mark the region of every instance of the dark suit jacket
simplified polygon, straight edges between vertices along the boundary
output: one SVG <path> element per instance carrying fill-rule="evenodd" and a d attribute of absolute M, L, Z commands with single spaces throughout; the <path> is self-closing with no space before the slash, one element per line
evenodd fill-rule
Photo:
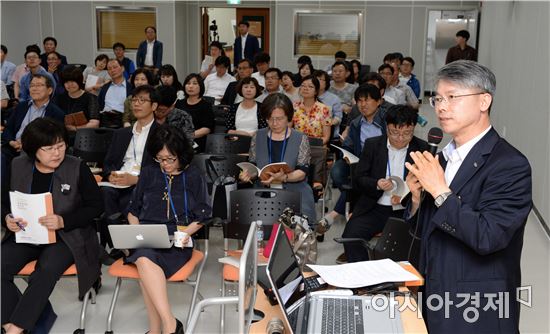
<path fill-rule="evenodd" d="M 236 88 L 239 81 L 232 81 L 234 82 L 230 82 L 226 89 L 222 98 L 221 103 L 223 105 L 230 105 L 234 104 L 238 93 L 237 94 Z"/>
<path fill-rule="evenodd" d="M 248 34 L 245 45 L 244 55 L 246 59 L 253 61 L 256 54 L 260 51 L 259 42 L 257 37 L 250 34 Z M 242 48 L 241 37 L 240 35 L 235 39 L 234 46 L 234 62 L 235 68 L 239 62 L 242 58 Z"/>
<path fill-rule="evenodd" d="M 133 135 L 132 132 L 133 126 L 116 130 L 113 134 L 111 144 L 105 157 L 103 170 L 102 174 L 104 179 L 107 179 L 111 172 L 119 170 L 123 165 L 123 160 Z M 146 150 L 142 159 L 142 168 L 146 166 L 155 164 L 154 159 Z M 155 121 L 152 125 L 149 132 L 146 143 L 146 146 L 154 129 L 159 126 Z"/>
<path fill-rule="evenodd" d="M 47 59 L 47 55 L 48 54 L 44 53 L 40 55 L 41 61 L 41 66 L 45 68 L 43 69 L 48 69 Z M 62 66 L 63 65 L 68 65 L 66 56 L 60 54 L 60 58 Z"/>
<path fill-rule="evenodd" d="M 163 43 L 155 39 L 153 47 L 153 66 L 160 69 L 162 65 L 163 49 Z M 136 59 L 136 63 L 138 68 L 144 67 L 145 58 L 147 53 L 147 41 L 145 40 L 140 43 L 137 50 Z"/>
<path fill-rule="evenodd" d="M 420 269 L 425 278 L 424 302 L 429 294 L 438 294 L 444 298 L 445 291 L 454 303 L 450 308 L 449 318 L 445 319 L 444 308 L 437 311 L 427 311 L 426 318 L 429 333 L 519 333 L 519 305 L 515 300 L 516 287 L 521 286 L 520 262 L 525 224 L 532 205 L 531 169 L 528 160 L 518 151 L 491 129 L 470 151 L 450 185 L 452 193 L 440 208 L 436 208 L 432 197 L 427 195 L 422 204 L 419 229 L 421 233 Z M 454 306 L 465 299 L 456 293 L 480 293 L 479 320 L 470 324 L 463 319 L 463 311 L 470 303 L 458 309 Z M 509 317 L 499 318 L 498 310 L 481 310 L 488 302 L 485 293 L 509 293 Z M 438 159 L 445 169 L 446 163 L 441 152 Z M 416 222 L 416 216 L 410 220 Z"/>
<path fill-rule="evenodd" d="M 379 198 L 383 195 L 383 191 L 377 189 L 377 181 L 382 178 L 386 178 L 386 173 L 388 157 L 387 139 L 386 135 L 370 138 L 365 141 L 364 147 L 359 160 L 353 180 L 354 189 L 361 194 L 354 208 L 354 215 L 364 214 L 374 208 Z M 428 149 L 428 143 L 414 136 L 409 143 L 406 155 L 406 162 L 413 163 L 409 153 L 415 151 L 424 151 Z M 405 167 L 405 177 L 408 171 Z"/>
<path fill-rule="evenodd" d="M 2 142 L 5 143 L 15 140 L 16 135 L 20 128 L 22 123 L 25 118 L 30 107 L 30 104 L 24 103 L 20 103 L 8 119 L 6 126 L 2 134 Z M 49 117 L 54 119 L 59 122 L 64 123 L 65 112 L 62 110 L 50 100 L 50 101 L 45 111 L 44 117 Z"/>

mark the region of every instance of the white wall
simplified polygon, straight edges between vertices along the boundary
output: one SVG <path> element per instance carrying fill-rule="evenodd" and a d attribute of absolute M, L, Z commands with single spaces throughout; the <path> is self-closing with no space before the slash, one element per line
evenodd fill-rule
<path fill-rule="evenodd" d="M 232 25 L 232 21 L 236 21 L 236 8 L 211 8 L 208 12 L 210 23 L 209 21 L 209 25 L 211 25 L 212 20 L 216 20 L 218 28 L 219 41 L 226 44 L 224 45 L 230 46 L 234 44 L 235 36 L 235 31 Z"/>

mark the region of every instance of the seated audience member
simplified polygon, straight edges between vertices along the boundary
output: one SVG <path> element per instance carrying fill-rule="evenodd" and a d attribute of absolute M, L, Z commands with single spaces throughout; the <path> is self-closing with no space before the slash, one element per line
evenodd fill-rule
<path fill-rule="evenodd" d="M 353 98 L 357 85 L 348 83 L 347 79 L 350 75 L 349 67 L 347 63 L 342 61 L 338 61 L 332 65 L 332 81 L 330 82 L 330 86 L 329 91 L 339 97 L 341 102 L 343 115 L 341 123 L 346 127 L 350 121 L 348 115 L 354 103 Z M 344 131 L 343 127 L 340 127 L 340 131 Z"/>
<path fill-rule="evenodd" d="M 377 137 L 385 134 L 386 129 L 385 124 L 379 109 L 382 100 L 380 91 L 376 86 L 369 84 L 363 84 L 356 89 L 355 94 L 355 99 L 361 115 L 352 120 L 349 127 L 349 132 L 344 141 L 342 147 L 356 156 L 361 157 L 365 141 L 370 138 Z M 321 234 L 328 230 L 338 216 L 344 216 L 345 212 L 346 190 L 341 187 L 349 183 L 350 173 L 350 167 L 347 161 L 341 158 L 336 160 L 331 170 L 331 175 L 334 185 L 340 189 L 340 195 L 332 211 L 325 215 L 323 219 L 319 222 L 317 232 Z M 340 256 L 337 262 L 344 262 L 344 258 Z"/>
<path fill-rule="evenodd" d="M 7 108 L 8 104 L 10 98 L 9 97 L 8 90 L 7 92 L 6 86 L 3 81 L 0 81 L 0 98 L 1 104 L 0 108 L 3 109 Z"/>
<path fill-rule="evenodd" d="M 319 90 L 319 94 L 318 98 L 320 102 L 326 105 L 331 113 L 332 117 L 332 125 L 334 128 L 333 138 L 339 138 L 340 129 L 340 125 L 343 115 L 342 107 L 341 102 L 339 97 L 329 91 L 330 87 L 330 78 L 326 72 L 322 70 L 317 70 L 312 73 L 319 81 L 320 85 Z"/>
<path fill-rule="evenodd" d="M 332 76 L 332 72 L 334 69 L 334 64 L 338 62 L 346 63 L 346 64 L 348 67 L 348 71 L 350 70 L 348 65 L 346 61 L 347 55 L 344 51 L 340 50 L 341 51 L 337 51 L 334 55 L 334 59 L 335 57 L 334 63 L 327 65 L 326 69 L 324 70 L 331 76 Z"/>
<path fill-rule="evenodd" d="M 33 48 L 31 48 L 26 51 L 24 56 L 26 65 L 28 69 L 28 73 L 24 74 L 19 81 L 18 89 L 19 93 L 18 99 L 20 103 L 25 102 L 31 99 L 29 86 L 34 75 L 39 74 L 47 76 L 50 79 L 53 90 L 51 96 L 53 99 L 56 88 L 55 80 L 52 75 L 43 68 L 40 64 L 39 51 Z"/>
<path fill-rule="evenodd" d="M 424 151 L 428 149 L 428 143 L 414 136 L 414 130 L 417 120 L 416 113 L 411 107 L 399 105 L 390 107 L 386 115 L 387 135 L 367 139 L 359 161 L 354 178 L 354 189 L 361 194 L 354 208 L 352 218 L 346 223 L 342 238 L 358 238 L 369 240 L 376 234 L 382 232 L 386 222 L 389 217 L 403 218 L 404 208 L 400 203 L 402 198 L 393 194 L 394 185 L 389 177 L 394 176 L 404 179 L 408 172 L 405 166 L 405 162 L 413 163 L 409 153 L 419 151 Z M 348 262 L 355 262 L 369 260 L 367 251 L 360 243 L 344 243 L 346 257 Z"/>
<path fill-rule="evenodd" d="M 158 164 L 144 167 L 132 198 L 127 220 L 131 224 L 166 224 L 170 235 L 177 231 L 185 231 L 188 235 L 183 241 L 184 246 L 193 235 L 201 229 L 200 223 L 210 217 L 211 211 L 206 182 L 199 169 L 190 164 L 193 157 L 193 150 L 181 132 L 168 125 L 162 125 L 151 132 L 151 137 L 147 145 L 147 154 L 152 156 Z M 125 264 L 134 263 L 140 274 L 140 285 L 148 315 L 150 333 L 184 333 L 183 325 L 172 313 L 165 282 L 192 258 L 193 247 L 178 247 L 174 245 L 168 249 L 141 248 L 132 250 L 129 256 L 124 259 Z"/>
<path fill-rule="evenodd" d="M 100 270 L 98 240 L 93 219 L 101 214 L 103 208 L 101 196 L 96 182 L 87 165 L 79 159 L 66 154 L 67 140 L 63 125 L 47 118 L 39 118 L 29 123 L 22 134 L 22 147 L 25 154 L 13 160 L 14 176 L 11 181 L 11 190 L 34 194 L 51 192 L 53 201 L 53 213 L 40 217 L 37 222 L 56 234 L 56 243 L 37 245 L 26 243 L 16 243 L 14 234 L 27 227 L 28 222 L 20 217 L 14 217 L 10 214 L 5 216 L 6 234 L 3 239 L 1 247 L 2 286 L 1 291 L 2 333 L 26 333 L 34 330 L 39 319 L 58 280 L 65 270 L 74 263 L 78 272 L 78 294 L 81 299 L 92 286 L 98 289 L 101 271 Z M 14 282 L 14 277 L 27 263 L 37 259 L 36 269 L 32 275 L 23 294 Z M 70 190 L 66 190 L 65 186 L 70 186 Z"/>
<path fill-rule="evenodd" d="M 164 86 L 173 87 L 178 91 L 183 91 L 183 87 L 181 83 L 179 81 L 177 73 L 175 69 L 172 65 L 168 64 L 166 64 L 161 67 L 159 72 L 160 80 L 160 85 Z"/>
<path fill-rule="evenodd" d="M 47 71 L 51 74 L 55 81 L 56 90 L 54 91 L 54 95 L 56 98 L 60 95 L 64 93 L 64 86 L 62 82 L 61 75 L 64 66 L 65 65 L 61 64 L 60 55 L 55 51 L 51 51 L 47 56 L 47 62 L 48 64 Z"/>
<path fill-rule="evenodd" d="M 1 75 L 0 80 L 1 81 L 7 86 L 12 86 L 13 82 L 12 77 L 14 73 L 16 68 L 15 64 L 7 60 L 6 59 L 8 52 L 8 50 L 6 46 L 2 44 L 1 46 L 0 57 L 0 71 Z"/>
<path fill-rule="evenodd" d="M 193 145 L 194 137 L 194 132 L 193 119 L 189 113 L 180 109 L 174 108 L 177 100 L 177 93 L 174 87 L 166 86 L 161 86 L 156 88 L 159 99 L 158 106 L 155 112 L 155 119 L 158 124 L 163 124 L 165 123 L 172 126 L 183 134 L 184 134 L 190 145 Z"/>
<path fill-rule="evenodd" d="M 221 101 L 221 105 L 230 105 L 241 102 L 243 98 L 242 96 L 238 94 L 236 88 L 239 81 L 230 82 L 225 91 Z M 237 67 L 237 75 L 236 79 L 239 80 L 252 76 L 254 65 L 250 60 L 246 59 L 242 59 L 239 63 Z"/>
<path fill-rule="evenodd" d="M 298 72 L 293 75 L 293 79 L 294 85 L 295 87 L 299 87 L 301 84 L 301 77 L 299 71 L 300 67 L 305 63 L 308 63 L 312 64 L 312 61 L 310 57 L 306 55 L 301 55 L 297 60 L 297 66 Z"/>
<path fill-rule="evenodd" d="M 389 84 L 393 82 L 394 69 L 391 65 L 387 64 L 379 65 L 378 72 L 386 82 L 386 87 L 384 95 L 384 99 L 390 103 L 397 105 L 406 105 L 406 98 L 404 92 L 398 89 L 393 85 Z"/>
<path fill-rule="evenodd" d="M 320 86 L 319 80 L 311 75 L 302 80 L 300 91 L 302 97 L 302 101 L 294 104 L 294 113 L 292 121 L 294 129 L 303 133 L 309 137 L 318 139 L 315 145 L 311 144 L 311 163 L 314 167 L 313 184 L 313 189 L 318 193 L 322 191 L 322 188 L 326 181 L 326 161 L 327 145 L 330 140 L 331 126 L 332 123 L 330 110 L 327 106 L 318 101 L 318 97 Z"/>
<path fill-rule="evenodd" d="M 130 59 L 126 57 L 125 56 L 125 45 L 119 42 L 115 42 L 117 43 L 114 43 L 112 48 L 115 55 L 115 57 L 123 67 L 123 73 L 125 80 L 128 80 L 135 70 L 136 68 L 134 62 Z"/>
<path fill-rule="evenodd" d="M 210 52 L 209 57 L 205 57 L 201 64 L 200 74 L 203 79 L 207 76 L 216 72 L 215 64 L 215 60 L 220 56 L 226 56 L 222 44 L 218 41 L 213 41 L 210 45 Z"/>
<path fill-rule="evenodd" d="M 312 64 L 310 63 L 304 63 L 300 65 L 299 64 L 299 69 L 298 71 L 299 77 L 297 81 L 298 82 L 300 82 L 300 85 L 296 86 L 298 87 L 300 86 L 303 79 L 308 76 L 312 75 L 314 71 L 314 68 Z"/>
<path fill-rule="evenodd" d="M 106 54 L 100 54 L 95 58 L 94 62 L 94 66 L 89 66 L 84 70 L 83 75 L 84 82 L 86 83 L 85 90 L 97 96 L 101 87 L 111 81 L 111 79 L 106 68 L 107 68 L 107 63 L 109 59 Z M 95 76 L 98 78 L 96 84 L 92 85 L 88 81 L 88 76 Z"/>
<path fill-rule="evenodd" d="M 148 69 L 139 68 L 132 74 L 129 81 L 130 85 L 130 90 L 132 91 L 137 87 L 145 85 L 149 85 L 153 86 L 153 77 L 151 71 L 147 70 Z M 133 113 L 132 108 L 132 96 L 130 93 L 126 98 L 124 102 L 124 112 L 122 118 L 123 123 L 123 127 L 130 127 L 135 123 L 136 119 Z"/>
<path fill-rule="evenodd" d="M 26 57 L 24 63 L 17 65 L 11 79 L 13 82 L 13 95 L 16 100 L 19 100 L 20 92 L 20 80 L 25 74 L 29 73 L 30 69 L 27 65 Z M 41 53 L 39 46 L 35 44 L 33 45 L 28 45 L 25 50 L 25 52 L 31 51 L 35 51 L 36 55 Z"/>
<path fill-rule="evenodd" d="M 49 67 L 48 66 L 47 57 L 51 52 L 57 52 L 57 40 L 53 37 L 46 37 L 43 41 L 44 53 L 40 55 L 41 62 L 41 66 L 45 68 Z M 66 65 L 68 64 L 67 59 L 65 56 L 58 53 L 60 60 L 62 65 Z"/>
<path fill-rule="evenodd" d="M 246 78 L 239 81 L 237 88 L 238 93 L 244 98 L 242 102 L 233 104 L 226 115 L 226 129 L 227 133 L 240 135 L 251 136 L 259 129 L 267 127 L 267 123 L 262 117 L 260 111 L 261 104 L 255 100 L 260 94 L 262 90 L 262 88 L 254 78 Z"/>
<path fill-rule="evenodd" d="M 408 85 L 413 91 L 418 100 L 419 99 L 421 90 L 419 81 L 416 77 L 412 72 L 414 69 L 415 61 L 410 57 L 404 57 L 400 67 L 399 80 L 401 85 Z"/>
<path fill-rule="evenodd" d="M 227 72 L 230 66 L 230 59 L 226 56 L 219 56 L 215 62 L 216 69 L 216 73 L 208 75 L 204 81 L 205 89 L 204 97 L 205 96 L 213 97 L 215 100 L 215 105 L 219 105 L 221 100 L 229 84 L 237 80 Z"/>
<path fill-rule="evenodd" d="M 128 95 L 131 95 L 131 88 L 124 76 L 124 67 L 118 59 L 110 59 L 106 67 L 111 78 L 111 82 L 102 87 L 98 96 L 98 100 L 100 113 L 100 123 L 101 127 L 115 128 L 119 128 L 123 126 L 122 118 L 124 111 L 124 103 Z"/>
<path fill-rule="evenodd" d="M 268 53 L 263 52 L 255 56 L 254 61 L 257 71 L 252 74 L 252 77 L 256 79 L 260 85 L 260 86 L 265 88 L 265 75 L 266 71 L 270 68 L 270 57 Z"/>
<path fill-rule="evenodd" d="M 190 114 L 192 118 L 195 131 L 194 133 L 195 143 L 198 145 L 197 152 L 201 153 L 204 152 L 207 135 L 214 132 L 215 124 L 215 120 L 214 113 L 212 109 L 212 105 L 203 98 L 205 91 L 205 86 L 203 81 L 199 74 L 190 74 L 185 79 L 183 84 L 186 98 L 182 101 L 179 100 L 176 104 L 176 108 L 183 110 Z"/>
<path fill-rule="evenodd" d="M 365 75 L 365 84 L 371 84 L 375 86 L 380 90 L 380 94 L 382 98 L 380 106 L 378 107 L 378 111 L 381 119 L 385 119 L 385 114 L 389 107 L 395 105 L 385 100 L 384 97 L 386 87 L 386 83 L 382 76 L 375 72 L 370 72 Z M 349 114 L 348 117 L 350 121 L 355 119 L 362 114 L 361 113 L 358 108 L 357 104 L 355 104 Z M 347 130 L 343 134 L 344 139 L 346 137 L 349 130 L 349 126 Z"/>
<path fill-rule="evenodd" d="M 269 68 L 265 73 L 265 88 L 260 96 L 258 96 L 256 100 L 261 103 L 262 103 L 267 96 L 274 93 L 282 93 L 281 85 L 282 72 L 277 68 Z"/>
<path fill-rule="evenodd" d="M 123 218 L 127 216 L 129 201 L 136 185 L 142 168 L 154 164 L 152 157 L 144 151 L 151 132 L 158 126 L 153 117 L 158 105 L 158 96 L 154 88 L 148 84 L 136 88 L 133 93 L 132 101 L 134 116 L 138 119 L 132 127 L 123 128 L 114 132 L 111 144 L 105 157 L 102 178 L 116 186 L 122 186 L 128 188 L 101 187 L 101 192 L 103 196 L 105 207 L 104 215 L 105 219 L 100 226 L 101 241 L 103 245 L 107 244 L 112 248 L 112 243 L 108 230 L 108 225 L 121 223 L 116 214 L 120 213 Z M 112 250 L 109 258 L 104 257 L 102 261 L 106 264 L 110 264 L 122 256 L 122 252 L 118 250 Z"/>
<path fill-rule="evenodd" d="M 144 31 L 146 36 L 146 40 L 142 41 L 139 45 L 136 55 L 136 62 L 138 68 L 145 68 L 152 71 L 155 75 L 162 66 L 163 52 L 163 43 L 157 40 L 157 32 L 155 26 L 147 26 Z"/>
<path fill-rule="evenodd" d="M 72 114 L 80 112 L 83 112 L 87 122 L 86 124 L 76 125 L 66 122 L 66 129 L 71 132 L 76 132 L 78 128 L 99 128 L 99 108 L 97 98 L 96 96 L 84 90 L 83 76 L 81 71 L 77 68 L 68 66 L 62 73 L 62 81 L 66 91 L 61 95 L 57 97 L 57 105 L 67 114 Z"/>
<path fill-rule="evenodd" d="M 310 148 L 307 136 L 289 127 L 293 118 L 294 109 L 292 103 L 288 97 L 281 93 L 276 93 L 267 97 L 262 105 L 261 112 L 263 118 L 267 120 L 268 128 L 260 129 L 253 135 L 249 153 L 249 161 L 261 169 L 267 164 L 279 162 L 286 162 L 293 171 L 287 174 L 282 171 L 272 173 L 270 178 L 264 181 L 256 180 L 255 186 L 259 188 L 263 186 L 280 185 L 285 189 L 292 191 L 299 192 L 301 197 L 301 213 L 307 215 L 312 223 L 316 219 L 314 199 L 311 188 L 306 181 L 309 170 Z M 252 181 L 248 172 L 244 171 L 238 175 L 242 182 L 248 182 Z"/>
<path fill-rule="evenodd" d="M 283 71 L 282 74 L 281 85 L 286 96 L 294 103 L 298 102 L 302 99 L 299 93 L 299 89 L 294 86 L 294 84 L 293 79 L 294 75 L 292 72 L 288 71 Z M 300 81 L 301 83 L 301 78 Z"/>
<path fill-rule="evenodd" d="M 351 66 L 351 73 L 350 78 L 353 84 L 354 83 L 359 85 L 362 83 L 361 76 L 360 78 L 362 66 L 359 60 L 355 59 L 350 62 Z"/>
<path fill-rule="evenodd" d="M 400 67 L 403 59 L 403 57 L 401 53 L 396 52 L 387 54 L 384 58 L 384 63 L 392 66 L 393 70 L 392 81 L 386 81 L 387 86 L 392 86 L 403 92 L 405 96 L 405 104 L 406 104 L 417 110 L 419 107 L 418 99 L 412 89 L 408 85 L 400 83 L 399 76 Z"/>

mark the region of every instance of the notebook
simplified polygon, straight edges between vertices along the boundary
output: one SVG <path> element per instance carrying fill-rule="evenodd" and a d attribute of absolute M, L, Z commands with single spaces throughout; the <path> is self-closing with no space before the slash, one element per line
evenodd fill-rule
<path fill-rule="evenodd" d="M 121 249 L 150 248 L 169 248 L 172 246 L 172 242 L 168 233 L 167 226 L 163 224 L 146 224 L 142 225 L 138 224 L 136 225 L 108 225 L 109 233 L 110 233 L 114 248 Z"/>
<path fill-rule="evenodd" d="M 279 226 L 273 248 L 266 270 L 267 275 L 278 302 L 291 333 L 339 333 L 343 334 L 356 333 L 399 333 L 403 332 L 400 315 L 396 308 L 390 313 L 390 308 L 372 307 L 373 296 L 312 295 L 301 271 L 289 241 L 284 232 L 284 228 Z M 378 295 L 377 305 L 381 302 Z"/>

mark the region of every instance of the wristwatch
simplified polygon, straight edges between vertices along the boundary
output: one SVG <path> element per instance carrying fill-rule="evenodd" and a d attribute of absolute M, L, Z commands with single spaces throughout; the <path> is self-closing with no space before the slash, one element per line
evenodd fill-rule
<path fill-rule="evenodd" d="M 437 208 L 439 208 L 446 200 L 452 193 L 452 191 L 448 191 L 450 192 L 446 192 L 442 194 L 441 194 L 435 198 L 434 203 Z"/>

